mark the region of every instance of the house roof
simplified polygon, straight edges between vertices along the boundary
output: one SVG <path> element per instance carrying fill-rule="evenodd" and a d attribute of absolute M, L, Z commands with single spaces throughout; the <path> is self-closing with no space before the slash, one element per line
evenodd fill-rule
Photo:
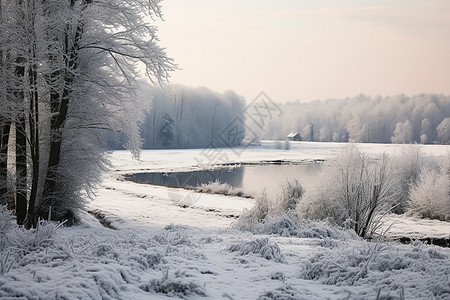
<path fill-rule="evenodd" d="M 287 137 L 294 137 L 300 134 L 297 132 L 292 132 L 288 134 Z"/>

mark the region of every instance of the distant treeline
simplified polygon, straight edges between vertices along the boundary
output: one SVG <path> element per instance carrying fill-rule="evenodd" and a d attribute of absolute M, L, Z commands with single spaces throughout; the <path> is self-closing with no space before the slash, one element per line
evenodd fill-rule
<path fill-rule="evenodd" d="M 162 89 L 158 87 L 149 87 L 144 93 L 149 102 L 149 108 L 145 110 L 145 118 L 140 127 L 143 149 L 168 148 L 196 148 L 207 147 L 211 144 L 215 147 L 221 147 L 241 144 L 245 136 L 244 115 L 245 100 L 233 91 L 222 93 L 214 92 L 206 88 L 192 88 L 179 85 L 169 85 Z M 125 135 L 118 133 L 110 133 L 108 137 L 108 148 L 113 149 L 124 149 L 127 143 Z"/>
<path fill-rule="evenodd" d="M 296 102 L 279 105 L 283 113 L 281 117 L 271 120 L 267 125 L 262 138 L 273 139 L 284 139 L 289 132 L 299 132 L 304 141 L 343 142 L 352 141 L 356 142 L 387 143 L 420 143 L 424 144 L 437 143 L 448 144 L 450 140 L 450 97 L 436 94 L 421 94 L 410 97 L 402 95 L 391 97 L 370 97 L 362 95 L 352 98 L 337 100 L 316 101 L 305 103 Z"/>

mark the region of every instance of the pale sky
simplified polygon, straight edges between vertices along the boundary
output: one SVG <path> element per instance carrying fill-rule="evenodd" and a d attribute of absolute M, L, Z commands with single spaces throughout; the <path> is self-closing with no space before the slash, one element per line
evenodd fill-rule
<path fill-rule="evenodd" d="M 161 44 L 174 59 L 181 69 L 172 74 L 171 82 L 195 87 L 204 86 L 220 92 L 231 88 L 251 102 L 262 90 L 275 101 L 279 102 L 351 97 L 361 93 L 373 96 L 426 93 L 442 93 L 450 96 L 450 0 L 188 0 L 166 0 L 162 3 L 165 22 L 157 22 Z"/>

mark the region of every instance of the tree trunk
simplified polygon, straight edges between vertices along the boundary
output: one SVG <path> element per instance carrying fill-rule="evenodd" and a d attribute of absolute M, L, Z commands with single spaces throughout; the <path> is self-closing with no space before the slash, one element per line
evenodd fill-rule
<path fill-rule="evenodd" d="M 1 121 L 0 136 L 0 205 L 4 205 L 8 203 L 8 198 L 7 179 L 8 151 L 8 144 L 10 132 L 10 128 L 11 126 L 10 121 L 3 117 Z"/>
<path fill-rule="evenodd" d="M 47 175 L 45 181 L 43 193 L 43 205 L 40 205 L 38 214 L 42 217 L 47 217 L 49 210 L 58 205 L 58 170 L 61 158 L 62 138 L 62 133 L 67 116 L 69 105 L 69 99 L 71 95 L 72 89 L 75 79 L 74 73 L 78 67 L 78 60 L 79 42 L 81 38 L 83 30 L 82 24 L 78 24 L 72 42 L 70 40 L 70 25 L 67 25 L 64 43 L 64 54 L 65 70 L 63 76 L 64 87 L 61 91 L 53 86 L 50 94 L 51 112 L 53 116 L 51 119 L 51 135 L 49 159 L 47 167 Z M 57 214 L 64 214 L 64 212 L 59 210 L 68 210 L 65 208 L 57 208 L 57 210 L 52 209 L 53 218 L 58 218 Z M 61 75 L 58 70 L 51 75 L 51 82 L 57 82 Z M 72 8 L 75 1 L 71 1 Z"/>
<path fill-rule="evenodd" d="M 39 185 L 40 157 L 39 132 L 39 96 L 37 84 L 37 71 L 35 45 L 32 45 L 31 52 L 31 56 L 33 60 L 29 70 L 29 80 L 31 92 L 30 95 L 29 121 L 30 139 L 30 149 L 32 165 L 31 190 L 27 213 L 27 228 L 35 227 L 36 223 L 35 214 L 35 208 Z"/>
<path fill-rule="evenodd" d="M 10 121 L 5 115 L 0 115 L 0 205 L 5 205 L 8 203 L 7 198 L 7 174 L 8 144 L 10 129 Z M 0 87 L 0 104 L 6 104 L 6 92 L 5 94 L 6 87 L 5 83 L 6 77 L 4 65 L 5 61 L 4 53 L 2 48 L 0 48 L 0 84 L 3 84 Z M 2 0 L 0 0 L 0 24 L 2 24 L 3 20 Z M 0 31 L 0 43 L 4 43 L 4 33 Z"/>
<path fill-rule="evenodd" d="M 23 111 L 21 111 L 16 121 L 16 208 L 17 224 L 22 225 L 26 217 L 27 209 L 27 143 L 26 134 L 25 130 L 26 124 L 26 120 L 25 115 Z"/>
<path fill-rule="evenodd" d="M 27 203 L 27 148 L 26 125 L 26 119 L 24 109 L 25 96 L 24 91 L 24 84 L 23 80 L 25 75 L 25 58 L 21 57 L 17 57 L 15 61 L 16 62 L 15 71 L 15 77 L 14 98 L 17 108 L 17 112 L 15 121 L 16 135 L 16 215 L 18 224 L 22 225 L 26 217 Z"/>

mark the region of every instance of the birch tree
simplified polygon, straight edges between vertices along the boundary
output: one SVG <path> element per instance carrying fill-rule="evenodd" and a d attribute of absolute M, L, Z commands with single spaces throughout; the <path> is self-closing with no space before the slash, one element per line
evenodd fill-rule
<path fill-rule="evenodd" d="M 140 142 L 136 115 L 141 115 L 138 105 L 139 93 L 138 78 L 145 74 L 155 85 L 166 82 L 170 73 L 176 66 L 159 45 L 155 27 L 149 22 L 162 16 L 159 0 L 144 1 L 112 0 L 20 0 L 8 1 L 0 0 L 1 30 L 1 74 L 0 153 L 0 184 L 2 195 L 6 193 L 5 186 L 7 167 L 8 139 L 11 126 L 16 126 L 16 152 L 17 202 L 16 213 L 19 224 L 27 218 L 27 226 L 34 226 L 39 217 L 57 220 L 76 220 L 76 209 L 81 207 L 101 178 L 109 163 L 105 156 L 105 130 L 121 131 L 127 135 L 130 149 L 136 157 L 139 153 Z M 30 167 L 27 171 L 27 157 Z"/>
<path fill-rule="evenodd" d="M 7 86 L 6 65 L 6 61 L 5 48 L 6 38 L 4 10 L 4 1 L 0 0 L 0 71 L 0 205 L 5 205 L 7 202 L 6 193 L 7 195 L 7 162 L 8 144 L 10 128 L 10 121 L 7 115 L 9 111 L 6 90 Z"/>
<path fill-rule="evenodd" d="M 38 206 L 38 215 L 43 216 L 47 215 L 51 206 L 51 214 L 54 219 L 72 218 L 73 209 L 80 207 L 95 185 L 100 179 L 100 175 L 108 164 L 103 155 L 105 149 L 102 145 L 101 134 L 102 130 L 114 130 L 124 132 L 128 137 L 129 147 L 136 156 L 140 145 L 136 115 L 138 111 L 135 107 L 137 83 L 139 76 L 138 66 L 142 66 L 148 78 L 154 83 L 163 83 L 168 79 L 169 73 L 175 66 L 158 43 L 156 29 L 148 21 L 161 16 L 160 1 L 82 0 L 73 0 L 59 7 L 58 15 L 62 16 L 61 23 L 57 28 L 63 28 L 63 33 L 55 44 L 57 56 L 55 63 L 58 67 L 50 70 L 59 70 L 51 73 L 52 90 L 50 98 L 52 118 L 50 122 L 51 132 L 49 157 L 42 198 Z M 48 1 L 46 9 L 54 9 L 56 1 Z M 80 193 L 84 189 L 85 193 Z"/>

